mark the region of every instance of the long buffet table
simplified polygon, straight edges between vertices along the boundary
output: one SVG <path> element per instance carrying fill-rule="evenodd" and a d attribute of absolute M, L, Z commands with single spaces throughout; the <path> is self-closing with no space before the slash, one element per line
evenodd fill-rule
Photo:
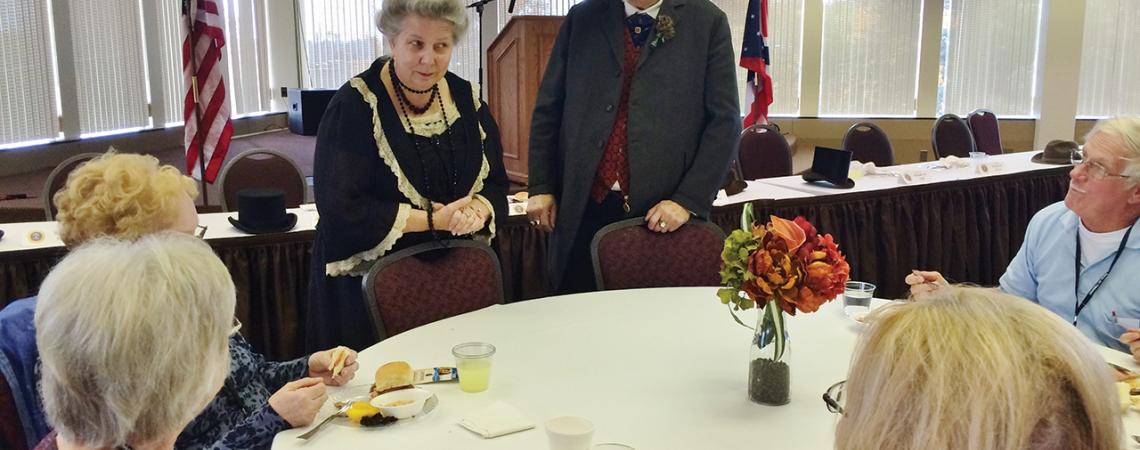
<path fill-rule="evenodd" d="M 1036 211 L 1063 198 L 1068 186 L 1068 167 L 1030 163 L 1031 153 L 1017 153 L 988 158 L 1003 165 L 996 173 L 977 175 L 973 167 L 939 168 L 930 163 L 892 166 L 893 174 L 860 177 L 853 190 L 836 190 L 806 184 L 796 176 L 752 181 L 743 193 L 716 199 L 711 219 L 727 231 L 737 228 L 743 204 L 752 203 L 759 218 L 772 214 L 790 218 L 802 214 L 822 232 L 833 234 L 851 263 L 853 278 L 877 283 L 877 297 L 899 297 L 905 295 L 904 276 L 912 268 L 940 270 L 952 280 L 994 285 L 1020 245 L 1029 220 Z M 305 307 L 311 246 L 317 217 L 311 204 L 292 210 L 300 216 L 297 227 L 289 233 L 249 236 L 233 228 L 227 221 L 228 213 L 202 214 L 200 221 L 208 227 L 206 238 L 230 270 L 238 290 L 238 315 L 244 325 L 243 332 L 257 349 L 278 360 L 300 354 L 300 329 Z M 6 234 L 0 241 L 0 305 L 34 294 L 51 267 L 65 252 L 58 240 L 53 222 L 0 224 Z M 499 232 L 498 243 L 508 302 L 547 296 L 547 236 L 528 225 L 521 204 L 512 204 L 512 215 Z M 901 185 L 900 177 L 919 174 L 914 184 Z M 37 243 L 28 238 L 36 230 L 45 237 Z"/>

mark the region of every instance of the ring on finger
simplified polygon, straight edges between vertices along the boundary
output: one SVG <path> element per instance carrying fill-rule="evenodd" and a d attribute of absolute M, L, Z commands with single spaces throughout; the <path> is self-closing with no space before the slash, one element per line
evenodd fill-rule
<path fill-rule="evenodd" d="M 668 225 L 666 221 L 664 220 L 660 220 L 658 223 L 658 228 L 662 230 L 663 230 L 667 229 Z"/>

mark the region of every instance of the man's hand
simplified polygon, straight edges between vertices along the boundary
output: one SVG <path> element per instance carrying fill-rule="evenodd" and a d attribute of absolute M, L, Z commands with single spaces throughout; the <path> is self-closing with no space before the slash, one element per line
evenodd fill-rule
<path fill-rule="evenodd" d="M 338 386 L 343 385 L 352 379 L 359 368 L 356 352 L 346 347 L 338 347 L 333 349 L 313 353 L 309 358 L 308 364 L 310 376 L 320 378 L 325 385 Z"/>
<path fill-rule="evenodd" d="M 1119 337 L 1119 341 L 1124 344 L 1129 346 L 1130 351 L 1135 361 L 1140 362 L 1140 329 L 1129 328 Z"/>
<path fill-rule="evenodd" d="M 917 297 L 931 293 L 949 285 L 945 278 L 937 271 L 926 271 L 912 270 L 912 273 L 906 276 L 905 281 L 910 287 L 911 297 Z"/>
<path fill-rule="evenodd" d="M 646 226 L 652 231 L 663 233 L 673 232 L 689 221 L 691 215 L 685 208 L 670 200 L 662 200 L 649 210 L 645 217 L 647 224 Z"/>
<path fill-rule="evenodd" d="M 557 206 L 553 194 L 539 194 L 541 195 L 530 196 L 527 205 L 527 213 L 528 219 L 532 225 L 546 232 L 553 231 L 557 213 Z"/>
<path fill-rule="evenodd" d="M 313 422 L 316 414 L 327 399 L 326 389 L 320 378 L 309 377 L 288 383 L 270 397 L 268 403 L 273 410 L 294 428 L 307 425 Z"/>

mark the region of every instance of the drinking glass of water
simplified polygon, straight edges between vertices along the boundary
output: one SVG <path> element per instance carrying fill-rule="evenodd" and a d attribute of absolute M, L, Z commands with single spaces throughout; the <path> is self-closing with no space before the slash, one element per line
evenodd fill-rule
<path fill-rule="evenodd" d="M 873 297 L 876 286 L 870 283 L 859 281 L 850 281 L 846 283 L 844 295 L 844 312 L 848 317 L 852 317 L 869 312 L 871 300 Z"/>

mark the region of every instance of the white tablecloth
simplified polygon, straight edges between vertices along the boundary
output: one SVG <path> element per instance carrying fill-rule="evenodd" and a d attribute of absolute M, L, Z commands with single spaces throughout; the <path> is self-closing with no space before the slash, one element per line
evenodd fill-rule
<path fill-rule="evenodd" d="M 361 429 L 339 418 L 307 443 L 295 438 L 304 429 L 281 432 L 274 441 L 273 449 L 314 448 L 495 449 L 547 449 L 544 421 L 555 416 L 574 415 L 589 418 L 596 426 L 595 442 L 622 442 L 641 450 L 747 448 L 790 449 L 833 449 L 833 426 L 838 417 L 828 411 L 821 397 L 827 387 L 845 377 L 860 325 L 843 316 L 841 302 L 828 303 L 818 312 L 789 318 L 792 380 L 791 404 L 777 407 L 759 406 L 747 400 L 746 383 L 751 331 L 734 323 L 716 297 L 714 288 L 675 288 L 603 292 L 541 299 L 488 308 L 430 324 L 393 337 L 360 353 L 361 368 L 351 388 L 332 388 L 332 396 L 365 390 L 380 363 L 405 359 L 418 368 L 453 365 L 450 349 L 454 344 L 470 341 L 487 341 L 497 346 L 489 390 L 478 394 L 463 393 L 455 383 L 425 384 L 441 398 L 437 409 L 426 417 L 380 429 Z M 512 404 L 538 425 L 535 429 L 493 439 L 484 439 L 456 425 L 462 418 L 499 400 Z M 1104 355 L 1127 367 L 1136 367 L 1127 355 L 1103 348 Z M 1128 429 L 1140 432 L 1139 413 L 1128 413 Z M 752 322 L 756 316 L 749 311 L 743 319 Z"/>
<path fill-rule="evenodd" d="M 62 247 L 63 243 L 59 238 L 57 222 L 33 222 L 0 224 L 0 228 L 4 229 L 5 234 L 0 241 L 0 253 L 43 248 Z M 199 214 L 199 224 L 207 227 L 205 239 L 214 240 L 248 237 L 252 236 L 236 228 L 228 221 L 229 217 L 237 217 L 238 212 L 210 213 Z M 299 216 L 296 226 L 286 233 L 293 233 L 314 230 L 317 222 L 317 213 L 314 205 L 309 204 L 286 210 Z M 30 236 L 34 233 L 39 233 L 43 239 L 35 242 Z"/>
<path fill-rule="evenodd" d="M 1055 168 L 1057 165 L 1035 163 L 1031 161 L 1031 157 L 1038 152 L 1021 152 L 990 156 L 979 160 L 994 169 L 986 173 L 979 173 L 975 166 L 977 162 L 967 158 L 958 160 L 964 166 L 956 167 L 948 167 L 941 161 L 908 164 L 877 168 L 877 172 L 891 172 L 887 174 L 865 175 L 855 180 L 855 186 L 850 189 L 837 189 L 825 183 L 807 183 L 798 175 L 757 180 L 763 185 L 762 190 L 774 187 L 806 193 L 812 196 L 874 191 L 898 188 L 907 185 L 899 181 L 898 175 L 907 174 L 912 176 L 911 184 L 925 184 L 973 179 L 982 177 L 1017 173 Z M 912 177 L 917 174 L 925 174 L 925 179 Z M 761 198 L 772 198 L 770 195 Z"/>

